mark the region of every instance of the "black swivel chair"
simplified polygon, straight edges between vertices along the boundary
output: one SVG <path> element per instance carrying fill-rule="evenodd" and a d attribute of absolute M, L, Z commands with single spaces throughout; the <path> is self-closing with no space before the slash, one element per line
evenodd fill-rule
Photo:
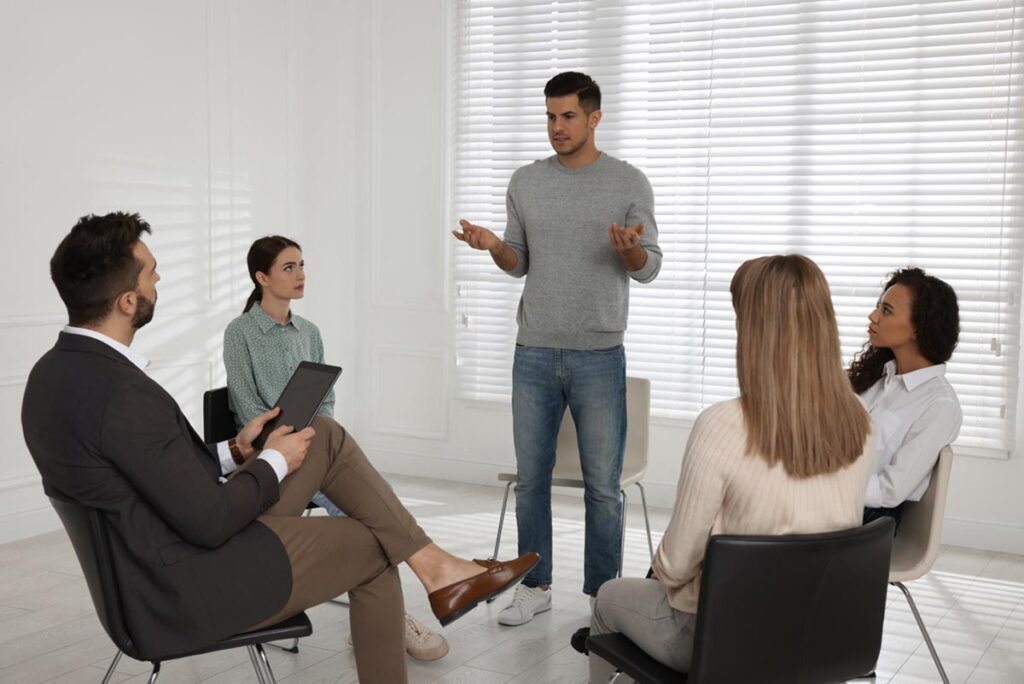
<path fill-rule="evenodd" d="M 880 651 L 894 523 L 886 517 L 864 526 L 832 533 L 777 536 L 712 536 L 708 542 L 701 581 L 691 672 L 685 675 L 659 664 L 621 634 L 592 635 L 586 643 L 589 650 L 618 668 L 610 683 L 624 673 L 640 684 L 708 684 L 743 682 L 749 684 L 821 684 L 857 678 L 874 669 Z"/>
<path fill-rule="evenodd" d="M 70 539 L 84 574 L 95 609 L 102 625 L 118 650 L 103 679 L 103 684 L 109 681 L 122 655 L 126 653 L 133 658 L 152 662 L 153 669 L 148 683 L 154 684 L 160 672 L 161 662 L 206 653 L 247 646 L 259 683 L 276 682 L 262 644 L 271 640 L 290 639 L 308 636 L 312 633 L 311 623 L 304 612 L 271 626 L 231 637 L 191 651 L 168 655 L 143 652 L 134 641 L 126 625 L 111 552 L 108 527 L 104 516 L 98 511 L 74 502 L 61 500 L 51 497 L 50 501 L 57 512 Z"/>

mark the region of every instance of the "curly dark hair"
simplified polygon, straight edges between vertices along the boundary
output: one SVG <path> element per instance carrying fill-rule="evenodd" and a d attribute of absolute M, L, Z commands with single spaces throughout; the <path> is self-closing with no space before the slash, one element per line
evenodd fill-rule
<path fill-rule="evenodd" d="M 946 363 L 957 346 L 960 327 L 958 302 L 955 290 L 941 279 L 928 275 L 921 268 L 909 267 L 898 270 L 891 274 L 883 289 L 883 293 L 893 286 L 899 284 L 911 290 L 911 323 L 914 329 L 920 353 L 933 364 Z M 885 364 L 895 356 L 892 350 L 885 347 L 876 347 L 867 342 L 854 359 L 848 371 L 849 378 L 854 391 L 860 395 L 882 378 Z"/>

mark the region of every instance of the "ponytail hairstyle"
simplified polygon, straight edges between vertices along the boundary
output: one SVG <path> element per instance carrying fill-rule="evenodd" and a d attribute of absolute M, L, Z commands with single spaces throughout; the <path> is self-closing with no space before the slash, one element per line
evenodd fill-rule
<path fill-rule="evenodd" d="M 301 247 L 297 242 L 282 236 L 274 235 L 257 239 L 250 247 L 247 256 L 247 262 L 249 274 L 254 286 L 254 290 L 250 295 L 243 309 L 243 313 L 249 312 L 253 305 L 262 300 L 262 287 L 257 280 L 256 274 L 260 272 L 268 275 L 271 268 L 280 253 L 288 247 L 293 247 L 301 251 Z"/>
<path fill-rule="evenodd" d="M 957 296 L 951 286 L 938 278 L 928 275 L 921 268 L 907 267 L 892 273 L 882 290 L 883 294 L 896 284 L 906 286 L 911 292 L 911 321 L 920 353 L 934 365 L 948 361 L 957 345 L 959 332 L 959 312 Z M 896 357 L 890 348 L 876 347 L 867 341 L 863 348 L 855 357 L 848 371 L 849 380 L 855 393 L 861 394 L 875 384 L 883 375 L 885 363 Z"/>

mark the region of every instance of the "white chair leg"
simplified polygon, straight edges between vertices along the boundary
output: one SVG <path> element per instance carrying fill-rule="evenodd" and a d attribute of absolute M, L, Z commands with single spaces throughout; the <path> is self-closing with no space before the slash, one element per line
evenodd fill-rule
<path fill-rule="evenodd" d="M 503 498 L 496 537 L 494 551 L 491 558 L 497 560 L 500 547 L 500 543 L 502 534 L 503 526 L 507 508 L 507 504 L 511 487 L 514 482 L 510 481 L 506 484 Z"/>
<path fill-rule="evenodd" d="M 653 565 L 653 555 L 654 555 L 652 538 L 644 487 L 641 482 L 637 482 L 636 485 L 640 492 L 641 497 L 648 543 L 651 560 Z"/>
<path fill-rule="evenodd" d="M 123 653 L 121 650 L 118 650 L 109 667 L 102 681 L 102 684 L 108 684 L 109 681 Z"/>
<path fill-rule="evenodd" d="M 494 551 L 492 555 L 492 559 L 497 560 L 499 552 L 504 520 L 506 513 L 508 500 L 511 487 L 514 482 L 510 481 L 506 485 L 503 498 L 496 537 Z M 486 600 L 486 603 L 492 603 L 497 597 L 492 597 Z"/>
<path fill-rule="evenodd" d="M 942 680 L 944 684 L 949 684 L 949 680 L 945 672 L 929 634 L 909 591 L 901 581 L 892 583 L 901 590 L 907 599 L 921 632 Z"/>

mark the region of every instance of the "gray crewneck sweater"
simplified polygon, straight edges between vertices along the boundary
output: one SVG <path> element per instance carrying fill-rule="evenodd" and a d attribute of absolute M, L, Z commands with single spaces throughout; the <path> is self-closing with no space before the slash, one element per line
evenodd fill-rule
<path fill-rule="evenodd" d="M 518 264 L 509 274 L 526 280 L 517 315 L 519 329 L 517 341 L 521 345 L 582 350 L 608 348 L 622 343 L 628 319 L 629 278 L 644 283 L 653 281 L 660 269 L 663 254 L 658 246 L 651 185 L 641 171 L 627 163 L 603 153 L 593 162 L 581 168 L 566 168 L 553 156 L 520 168 L 512 175 L 507 194 L 507 224 L 503 241 L 518 254 Z M 642 222 L 646 225 L 640 241 L 648 256 L 645 266 L 634 272 L 627 272 L 610 243 L 608 229 L 614 221 L 625 227 Z"/>

